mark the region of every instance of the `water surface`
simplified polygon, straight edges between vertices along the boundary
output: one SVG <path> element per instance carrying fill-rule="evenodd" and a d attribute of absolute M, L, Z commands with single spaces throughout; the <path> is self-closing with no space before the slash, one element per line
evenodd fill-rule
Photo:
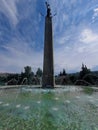
<path fill-rule="evenodd" d="M 98 92 L 95 92 L 90 95 L 82 92 L 80 87 L 72 86 L 64 86 L 63 88 L 51 89 L 40 89 L 36 88 L 32 89 L 28 86 L 26 86 L 19 89 L 8 89 L 0 90 L 0 130 L 12 129 L 19 130 L 19 129 L 24 130 L 33 130 L 31 129 L 38 130 L 97 130 L 98 128 Z"/>

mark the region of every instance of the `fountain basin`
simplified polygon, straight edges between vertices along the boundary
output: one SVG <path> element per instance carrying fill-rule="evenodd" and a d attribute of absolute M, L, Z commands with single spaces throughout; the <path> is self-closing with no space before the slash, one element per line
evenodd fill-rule
<path fill-rule="evenodd" d="M 89 95 L 83 92 L 80 87 L 74 86 L 57 86 L 57 89 L 42 89 L 36 88 L 36 85 L 32 90 L 32 86 L 22 86 L 22 88 L 18 88 L 2 89 L 0 91 L 0 128 L 1 130 L 8 129 L 13 129 L 17 130 L 22 129 L 30 130 L 28 129 L 41 130 L 39 129 L 48 130 L 68 130 L 66 129 L 77 130 L 97 130 L 98 128 L 98 93 L 96 92 L 92 93 L 92 95 Z"/>

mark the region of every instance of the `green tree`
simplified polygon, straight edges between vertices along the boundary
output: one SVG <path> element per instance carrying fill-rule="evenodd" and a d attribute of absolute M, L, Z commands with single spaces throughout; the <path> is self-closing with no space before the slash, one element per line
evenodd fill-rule
<path fill-rule="evenodd" d="M 25 74 L 27 77 L 31 74 L 32 70 L 30 66 L 26 66 L 25 68 L 24 66 Z"/>
<path fill-rule="evenodd" d="M 66 76 L 67 74 L 65 70 L 64 68 L 62 72 L 60 72 L 59 76 Z"/>
<path fill-rule="evenodd" d="M 39 67 L 36 72 L 36 75 L 39 77 L 43 76 L 42 75 L 42 71 Z"/>
<path fill-rule="evenodd" d="M 62 75 L 65 76 L 67 75 L 65 69 L 63 69 L 63 71 Z"/>
<path fill-rule="evenodd" d="M 62 76 L 62 72 L 61 73 L 60 71 L 59 76 Z"/>
<path fill-rule="evenodd" d="M 29 66 L 25 66 L 24 69 L 24 74 L 22 71 L 21 76 L 21 78 L 19 83 L 21 84 L 24 79 L 26 78 L 27 80 L 26 79 L 26 84 L 30 84 L 28 85 L 32 84 L 32 80 L 34 76 L 34 72 L 32 72 L 32 68 Z"/>
<path fill-rule="evenodd" d="M 83 79 L 84 76 L 91 73 L 90 69 L 88 69 L 86 65 L 82 64 L 81 70 L 82 69 L 80 72 L 80 79 Z"/>

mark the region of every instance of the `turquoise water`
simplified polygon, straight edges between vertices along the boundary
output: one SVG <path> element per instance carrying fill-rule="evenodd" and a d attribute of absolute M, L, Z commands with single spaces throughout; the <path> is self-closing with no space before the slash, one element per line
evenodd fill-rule
<path fill-rule="evenodd" d="M 73 86 L 64 86 L 64 88 L 50 89 L 32 89 L 27 87 L 23 87 L 19 89 L 0 90 L 0 130 L 28 130 L 98 130 L 98 93 L 96 92 L 91 94 L 91 95 L 83 93 L 79 87 Z"/>

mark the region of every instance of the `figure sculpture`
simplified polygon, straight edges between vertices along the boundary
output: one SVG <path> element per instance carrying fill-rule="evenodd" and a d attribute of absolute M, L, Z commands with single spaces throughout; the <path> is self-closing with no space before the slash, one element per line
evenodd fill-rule
<path fill-rule="evenodd" d="M 51 17 L 51 12 L 50 5 L 46 2 L 47 13 L 47 17 Z"/>

